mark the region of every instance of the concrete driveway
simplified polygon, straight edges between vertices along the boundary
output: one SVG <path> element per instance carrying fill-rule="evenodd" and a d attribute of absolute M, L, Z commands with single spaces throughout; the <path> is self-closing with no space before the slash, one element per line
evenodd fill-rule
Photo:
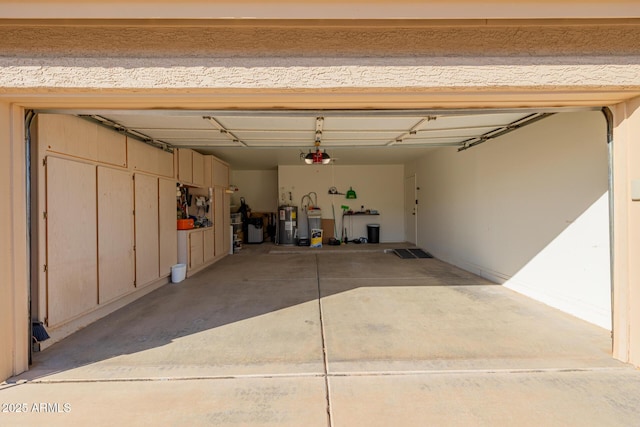
<path fill-rule="evenodd" d="M 36 355 L 31 371 L 0 385 L 0 425 L 95 425 L 336 426 L 473 426 L 477 425 L 562 426 L 640 425 L 640 372 L 611 358 L 610 333 L 435 259 L 401 259 L 382 250 L 389 245 L 350 245 L 323 249 L 277 247 L 264 244 L 247 247 L 188 280 L 161 288 Z"/>

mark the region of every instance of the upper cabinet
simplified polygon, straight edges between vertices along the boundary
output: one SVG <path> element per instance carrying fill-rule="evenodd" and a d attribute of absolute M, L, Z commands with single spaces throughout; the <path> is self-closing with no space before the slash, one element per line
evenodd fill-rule
<path fill-rule="evenodd" d="M 111 131 L 99 125 L 72 115 L 52 114 L 38 114 L 37 118 L 38 126 L 37 136 L 42 147 L 47 151 L 121 167 L 127 167 L 127 140 L 125 135 Z"/>
<path fill-rule="evenodd" d="M 190 149 L 182 148 L 176 150 L 178 159 L 178 172 L 177 179 L 183 184 L 199 187 L 211 187 L 212 156 L 206 156 Z"/>
<path fill-rule="evenodd" d="M 123 135 L 112 131 L 101 126 L 97 126 L 96 143 L 97 141 L 97 161 L 101 163 L 123 167 L 127 167 L 127 138 Z"/>
<path fill-rule="evenodd" d="M 159 175 L 165 177 L 174 177 L 174 165 L 173 154 L 142 142 L 131 139 L 128 140 L 129 150 L 129 161 L 132 168 L 136 171 Z"/>
<path fill-rule="evenodd" d="M 212 174 L 213 162 L 213 156 L 209 155 L 205 155 L 204 158 L 204 187 L 208 188 L 212 188 L 213 186 L 213 178 Z"/>
<path fill-rule="evenodd" d="M 213 158 L 212 166 L 213 186 L 219 186 L 227 188 L 229 185 L 229 168 L 228 164 L 216 158 Z"/>
<path fill-rule="evenodd" d="M 192 156 L 192 183 L 197 186 L 203 187 L 205 186 L 204 165 L 204 155 L 197 152 L 193 151 Z"/>
<path fill-rule="evenodd" d="M 182 183 L 191 184 L 193 181 L 193 151 L 190 149 L 177 149 L 178 161 L 178 180 Z"/>

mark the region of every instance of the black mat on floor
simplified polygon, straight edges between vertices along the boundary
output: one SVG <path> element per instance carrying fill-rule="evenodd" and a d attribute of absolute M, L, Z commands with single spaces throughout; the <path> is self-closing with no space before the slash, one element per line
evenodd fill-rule
<path fill-rule="evenodd" d="M 433 258 L 433 256 L 431 254 L 420 249 L 409 249 L 409 253 L 410 252 L 417 258 Z"/>
<path fill-rule="evenodd" d="M 393 252 L 398 256 L 403 259 L 408 259 L 415 258 L 415 256 L 407 249 L 394 249 Z"/>
<path fill-rule="evenodd" d="M 420 249 L 394 249 L 393 252 L 398 256 L 403 259 L 408 259 L 429 258 L 433 258 L 432 255 Z"/>

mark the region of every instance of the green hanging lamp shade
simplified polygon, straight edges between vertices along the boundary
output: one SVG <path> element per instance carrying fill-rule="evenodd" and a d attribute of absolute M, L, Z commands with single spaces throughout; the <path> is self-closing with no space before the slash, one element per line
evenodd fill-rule
<path fill-rule="evenodd" d="M 352 188 L 351 186 L 350 188 L 346 193 L 346 199 L 355 199 L 357 198 L 356 193 Z"/>

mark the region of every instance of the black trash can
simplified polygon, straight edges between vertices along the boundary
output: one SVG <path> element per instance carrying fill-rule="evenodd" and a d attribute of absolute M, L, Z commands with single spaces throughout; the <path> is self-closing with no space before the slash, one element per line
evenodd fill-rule
<path fill-rule="evenodd" d="M 367 224 L 368 242 L 369 243 L 379 243 L 379 239 L 380 225 L 378 224 Z"/>

